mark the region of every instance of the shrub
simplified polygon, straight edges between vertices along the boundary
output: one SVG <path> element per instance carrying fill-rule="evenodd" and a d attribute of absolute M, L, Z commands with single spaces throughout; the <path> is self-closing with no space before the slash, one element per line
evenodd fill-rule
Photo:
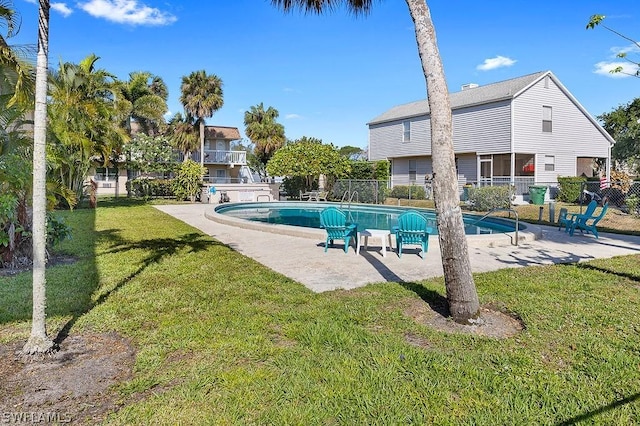
<path fill-rule="evenodd" d="M 65 224 L 63 219 L 55 216 L 50 213 L 47 213 L 46 224 L 46 243 L 49 248 L 53 247 L 65 239 L 71 238 L 71 228 Z"/>
<path fill-rule="evenodd" d="M 412 185 L 409 186 L 405 185 L 395 185 L 392 189 L 389 196 L 395 198 L 409 199 L 422 200 L 426 199 L 426 192 L 424 186 Z"/>
<path fill-rule="evenodd" d="M 127 191 L 130 196 L 150 198 L 148 197 L 173 197 L 174 195 L 172 187 L 172 180 L 166 179 L 138 178 L 127 182 Z"/>
<path fill-rule="evenodd" d="M 205 168 L 195 161 L 189 159 L 182 163 L 178 168 L 176 176 L 172 182 L 172 188 L 175 195 L 178 200 L 183 200 L 190 199 L 193 203 L 202 185 L 202 180 L 205 173 Z"/>
<path fill-rule="evenodd" d="M 636 216 L 640 216 L 640 197 L 636 195 L 634 195 L 627 197 L 625 201 L 625 204 L 628 210 L 628 213 Z"/>
<path fill-rule="evenodd" d="M 587 180 L 583 177 L 560 177 L 559 175 L 558 179 L 559 187 L 558 189 L 557 200 L 564 202 L 575 203 L 578 199 L 580 197 L 582 184 Z"/>
<path fill-rule="evenodd" d="M 512 191 L 511 186 L 483 186 L 485 187 L 473 188 L 468 188 L 469 201 L 473 210 L 482 211 L 488 211 L 497 208 L 509 208 L 511 199 Z"/>

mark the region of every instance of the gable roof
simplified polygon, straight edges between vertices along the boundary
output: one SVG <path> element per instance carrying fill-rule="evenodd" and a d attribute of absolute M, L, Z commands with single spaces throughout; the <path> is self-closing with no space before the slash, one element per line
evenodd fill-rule
<path fill-rule="evenodd" d="M 477 105 L 485 104 L 503 100 L 512 99 L 525 89 L 537 81 L 545 75 L 550 74 L 550 71 L 543 71 L 499 82 L 466 89 L 458 92 L 450 93 L 450 101 L 452 110 Z M 425 115 L 429 113 L 428 99 L 426 99 L 396 106 L 371 120 L 368 125 Z"/>
<path fill-rule="evenodd" d="M 216 139 L 237 140 L 241 139 L 239 131 L 237 127 L 215 126 L 205 126 L 205 139 Z"/>

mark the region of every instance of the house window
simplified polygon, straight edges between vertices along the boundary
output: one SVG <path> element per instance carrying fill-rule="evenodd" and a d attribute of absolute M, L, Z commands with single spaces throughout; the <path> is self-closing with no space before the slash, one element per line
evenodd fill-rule
<path fill-rule="evenodd" d="M 545 155 L 544 161 L 545 171 L 555 171 L 555 156 L 551 155 Z"/>
<path fill-rule="evenodd" d="M 403 121 L 403 142 L 410 142 L 410 121 Z"/>
<path fill-rule="evenodd" d="M 542 129 L 543 132 L 548 132 L 548 133 L 552 132 L 552 107 L 548 106 L 543 106 L 543 110 Z"/>
<path fill-rule="evenodd" d="M 103 168 L 96 168 L 95 179 L 97 181 L 115 181 L 116 179 L 117 173 L 117 169 L 115 168 L 107 168 L 101 167 Z"/>
<path fill-rule="evenodd" d="M 415 184 L 417 172 L 417 164 L 416 160 L 409 160 L 409 181 Z"/>

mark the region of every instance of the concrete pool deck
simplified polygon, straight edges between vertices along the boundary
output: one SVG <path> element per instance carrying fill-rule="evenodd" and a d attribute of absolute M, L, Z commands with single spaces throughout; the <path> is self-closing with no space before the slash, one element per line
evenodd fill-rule
<path fill-rule="evenodd" d="M 234 226 L 232 222 L 222 223 L 209 219 L 212 215 L 215 204 L 182 204 L 155 206 L 160 210 L 194 227 L 239 252 L 317 292 L 360 287 L 372 283 L 388 281 L 401 282 L 412 282 L 443 275 L 439 243 L 435 236 L 430 238 L 428 251 L 423 261 L 412 245 L 400 258 L 390 250 L 383 259 L 380 244 L 372 240 L 368 250 L 361 249 L 359 256 L 352 245 L 346 255 L 338 244 L 324 252 L 325 233 L 321 230 L 303 231 L 304 235 L 285 235 Z M 600 258 L 608 258 L 620 255 L 640 254 L 640 237 L 603 233 L 596 239 L 591 235 L 577 233 L 572 237 L 554 227 L 531 225 L 527 224 L 527 232 L 521 232 L 518 246 L 509 245 L 510 238 L 503 235 L 503 240 L 488 239 L 484 236 L 472 236 L 469 240 L 469 253 L 473 272 L 484 272 L 507 268 L 560 263 L 572 263 Z"/>

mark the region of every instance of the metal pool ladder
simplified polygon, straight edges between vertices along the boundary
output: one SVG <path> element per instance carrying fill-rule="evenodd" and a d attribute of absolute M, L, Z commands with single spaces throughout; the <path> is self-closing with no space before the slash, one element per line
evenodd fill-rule
<path fill-rule="evenodd" d="M 354 190 L 352 192 L 348 190 L 343 194 L 340 205 L 340 209 L 343 209 L 343 205 L 346 199 L 347 201 L 347 208 L 348 216 L 350 221 L 353 222 L 353 218 L 351 212 L 351 204 L 355 196 L 355 202 L 358 203 L 359 201 L 358 196 L 358 192 Z"/>
<path fill-rule="evenodd" d="M 492 214 L 499 211 L 509 211 L 509 217 L 511 217 L 511 213 L 515 213 L 515 245 L 512 237 L 512 245 L 518 246 L 518 237 L 519 223 L 519 219 L 517 211 L 513 209 L 509 208 L 494 208 L 488 212 L 483 216 L 479 219 L 471 224 L 472 226 L 475 225 Z"/>

